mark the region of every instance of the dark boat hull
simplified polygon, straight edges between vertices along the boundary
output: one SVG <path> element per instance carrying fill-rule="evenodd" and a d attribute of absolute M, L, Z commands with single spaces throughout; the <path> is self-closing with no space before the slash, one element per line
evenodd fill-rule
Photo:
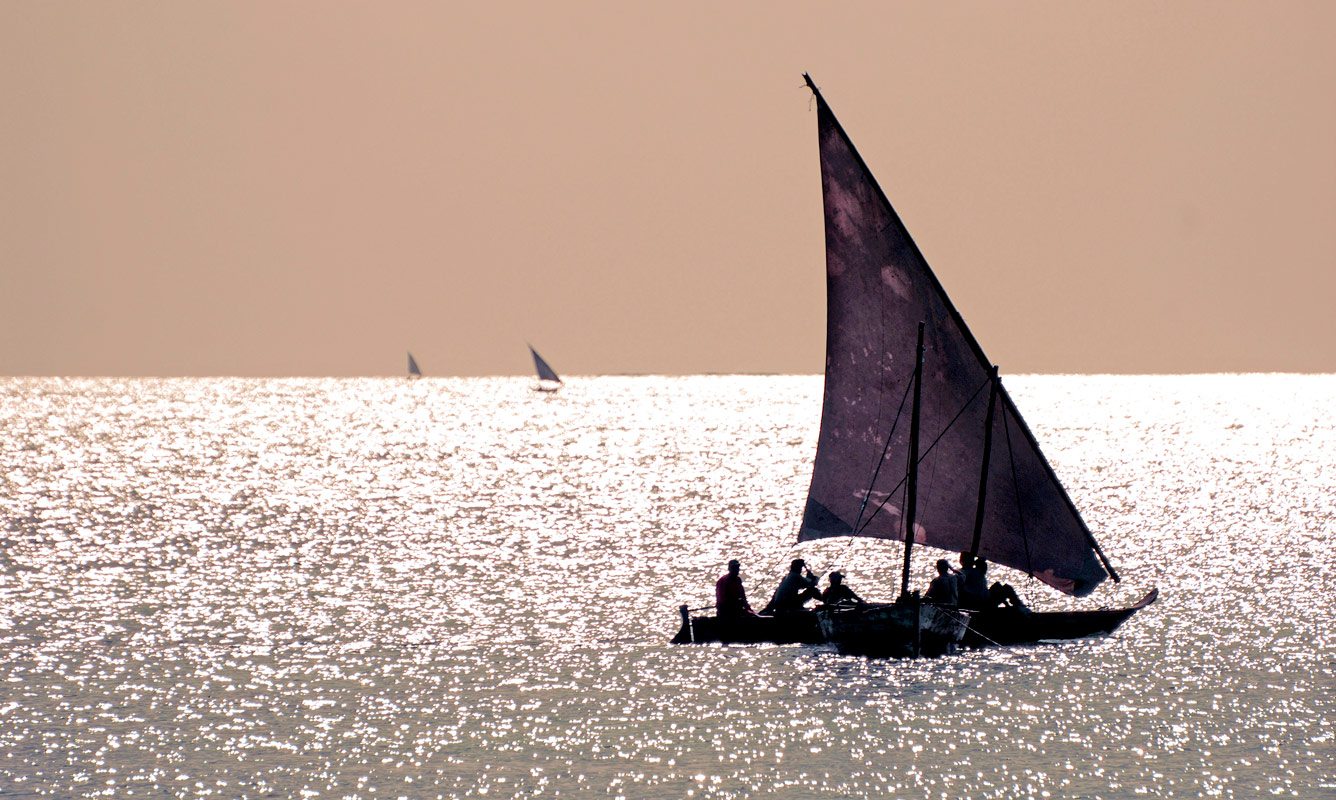
<path fill-rule="evenodd" d="M 824 640 L 814 614 L 807 612 L 802 614 L 778 617 L 752 616 L 725 620 L 714 616 L 693 616 L 682 625 L 672 642 L 676 644 L 697 643 L 729 643 L 821 644 Z"/>
<path fill-rule="evenodd" d="M 1067 640 L 1109 634 L 1140 610 L 1154 603 L 1158 596 L 1158 590 L 1153 589 L 1134 606 L 1126 608 L 1063 612 L 1030 612 L 1008 607 L 975 613 L 964 643 L 973 646 L 1031 644 L 1048 640 Z"/>
<path fill-rule="evenodd" d="M 1153 589 L 1136 604 L 1127 608 L 1064 612 L 1028 612 L 1006 607 L 975 613 L 949 611 L 926 604 L 919 606 L 919 629 L 915 633 L 912 610 L 903 604 L 875 604 L 861 608 L 824 608 L 814 613 L 780 617 L 758 616 L 722 620 L 714 616 L 692 616 L 681 627 L 671 643 L 778 644 L 834 644 L 841 653 L 877 657 L 912 657 L 916 655 L 939 655 L 951 652 L 956 644 L 974 647 L 1034 644 L 1043 641 L 1076 639 L 1110 634 L 1128 619 L 1157 600 L 1158 591 Z"/>
<path fill-rule="evenodd" d="M 825 640 L 833 644 L 841 654 L 874 657 L 910 658 L 921 656 L 935 657 L 953 652 L 966 633 L 969 613 L 914 601 L 889 604 L 873 604 L 857 607 L 837 607 L 820 609 L 817 613 Z"/>

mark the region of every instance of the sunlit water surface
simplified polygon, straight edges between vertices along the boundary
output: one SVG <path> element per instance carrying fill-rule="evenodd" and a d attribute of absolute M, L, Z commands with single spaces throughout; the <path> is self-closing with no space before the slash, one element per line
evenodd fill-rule
<path fill-rule="evenodd" d="M 862 595 L 888 597 L 898 580 L 897 548 L 883 542 L 834 540 L 793 549 L 815 443 L 820 377 L 575 378 L 555 397 L 534 393 L 526 379 L 331 380 L 0 380 L 0 797 L 925 797 L 1334 796 L 1333 622 L 1336 615 L 1336 376 L 1183 377 L 1012 377 L 1008 386 L 1123 579 L 1074 606 L 1123 605 L 1158 585 L 1162 600 L 1109 638 L 909 662 L 870 661 L 803 646 L 670 646 L 679 604 L 703 605 L 728 558 L 740 557 L 752 595 L 764 599 L 794 554 L 823 569 L 841 566 Z M 1014 573 L 1010 578 L 1040 608 L 1073 604 Z M 924 553 L 914 572 L 921 586 L 937 553 Z"/>

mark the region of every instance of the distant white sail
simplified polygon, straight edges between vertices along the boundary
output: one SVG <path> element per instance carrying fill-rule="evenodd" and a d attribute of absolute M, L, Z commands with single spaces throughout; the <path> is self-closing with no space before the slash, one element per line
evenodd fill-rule
<path fill-rule="evenodd" d="M 553 390 L 562 384 L 561 379 L 548 363 L 543 359 L 531 345 L 528 345 L 533 358 L 538 379 L 540 382 L 540 387 L 549 390 Z"/>

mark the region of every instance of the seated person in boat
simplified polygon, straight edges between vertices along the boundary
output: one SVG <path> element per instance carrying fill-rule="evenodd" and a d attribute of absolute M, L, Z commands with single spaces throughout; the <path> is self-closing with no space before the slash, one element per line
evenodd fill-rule
<path fill-rule="evenodd" d="M 823 604 L 832 606 L 837 604 L 854 605 L 865 605 L 864 601 L 853 590 L 843 583 L 843 576 L 842 572 L 834 571 L 829 576 L 829 585 L 822 593 L 820 599 Z"/>
<path fill-rule="evenodd" d="M 923 598 L 927 602 L 948 606 L 958 606 L 957 576 L 953 574 L 949 562 L 945 559 L 940 559 L 936 561 L 937 577 L 932 580 Z"/>
<path fill-rule="evenodd" d="M 740 575 L 740 562 L 734 558 L 728 562 L 728 572 L 717 581 L 715 589 L 716 603 L 715 607 L 717 616 L 721 618 L 733 618 L 756 615 L 746 600 L 745 590 Z"/>
<path fill-rule="evenodd" d="M 804 559 L 794 559 L 788 572 L 761 614 L 779 615 L 806 611 L 803 607 L 808 600 L 820 598 L 820 594 L 816 588 L 818 580 L 806 567 Z"/>
<path fill-rule="evenodd" d="M 961 606 L 974 610 L 986 610 L 1001 607 L 1010 607 L 1028 611 L 1028 607 L 1019 597 L 1011 585 L 995 582 L 985 590 L 983 589 L 987 584 L 987 562 L 982 558 L 975 557 L 968 573 L 962 570 L 966 586 L 968 594 L 962 595 Z"/>
<path fill-rule="evenodd" d="M 989 592 L 986 577 L 986 563 L 984 559 L 973 556 L 967 552 L 962 552 L 960 557 L 961 569 L 957 572 L 958 590 L 958 599 L 961 609 L 980 610 L 986 607 L 989 601 Z"/>

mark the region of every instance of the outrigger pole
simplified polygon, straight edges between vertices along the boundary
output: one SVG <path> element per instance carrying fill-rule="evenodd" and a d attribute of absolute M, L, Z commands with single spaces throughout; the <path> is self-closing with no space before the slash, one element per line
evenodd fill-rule
<path fill-rule="evenodd" d="M 921 320 L 918 325 L 915 370 L 913 380 L 914 389 L 913 404 L 911 408 L 910 443 L 907 485 L 905 543 L 902 575 L 901 596 L 908 595 L 911 556 L 914 537 L 919 450 L 920 410 L 922 369 L 924 360 L 924 341 L 925 323 Z"/>

